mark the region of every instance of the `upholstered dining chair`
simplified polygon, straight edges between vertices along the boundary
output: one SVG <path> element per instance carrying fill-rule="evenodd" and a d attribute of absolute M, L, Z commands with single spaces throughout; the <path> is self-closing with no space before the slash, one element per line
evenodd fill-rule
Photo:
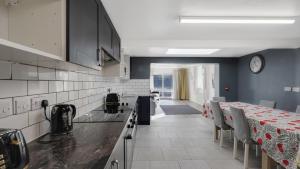
<path fill-rule="evenodd" d="M 261 100 L 259 104 L 259 105 L 270 108 L 275 108 L 276 106 L 276 102 L 274 101 L 265 100 Z"/>
<path fill-rule="evenodd" d="M 224 97 L 213 97 L 212 100 L 218 102 L 226 102 L 226 98 Z"/>
<path fill-rule="evenodd" d="M 216 140 L 217 134 L 220 129 L 220 144 L 221 148 L 223 146 L 224 136 L 224 131 L 227 130 L 231 130 L 231 127 L 225 123 L 224 116 L 223 112 L 220 106 L 219 102 L 213 101 L 210 102 L 212 113 L 213 111 L 214 121 L 214 141 Z"/>
<path fill-rule="evenodd" d="M 234 135 L 234 141 L 233 156 L 236 160 L 237 156 L 237 149 L 238 141 L 241 141 L 244 145 L 245 150 L 244 151 L 244 169 L 248 169 L 249 165 L 248 166 L 249 160 L 249 148 L 251 144 L 256 144 L 251 138 L 251 136 L 249 124 L 244 112 L 242 109 L 231 107 L 230 110 L 232 114 L 233 119 Z"/>
<path fill-rule="evenodd" d="M 298 105 L 296 110 L 297 111 L 295 112 L 300 114 L 300 105 Z"/>

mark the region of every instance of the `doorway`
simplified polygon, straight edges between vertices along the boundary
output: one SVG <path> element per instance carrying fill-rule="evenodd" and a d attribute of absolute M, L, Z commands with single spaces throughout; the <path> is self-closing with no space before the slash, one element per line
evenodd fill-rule
<path fill-rule="evenodd" d="M 153 75 L 153 87 L 155 91 L 159 91 L 160 95 L 160 98 L 165 99 L 171 99 L 173 96 L 173 76 L 172 74 L 161 72 L 163 73 L 160 73 Z"/>
<path fill-rule="evenodd" d="M 160 98 L 163 104 L 164 100 L 170 100 L 165 102 L 174 101 L 178 103 L 178 101 L 191 102 L 199 104 L 203 104 L 205 102 L 212 99 L 212 97 L 219 96 L 219 64 L 174 64 L 156 63 L 152 63 L 150 67 L 151 67 L 150 76 L 150 90 L 159 93 Z M 186 81 L 183 85 L 186 89 L 185 95 L 184 99 L 178 95 L 182 94 L 182 89 L 179 89 L 183 81 Z M 185 70 L 184 77 L 183 79 L 181 70 Z"/>

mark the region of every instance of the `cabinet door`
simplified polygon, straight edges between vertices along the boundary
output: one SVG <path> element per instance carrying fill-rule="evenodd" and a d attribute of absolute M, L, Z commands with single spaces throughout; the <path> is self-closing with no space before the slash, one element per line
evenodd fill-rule
<path fill-rule="evenodd" d="M 113 43 L 112 45 L 113 32 L 112 25 L 109 17 L 105 10 L 104 5 L 103 7 L 102 2 L 99 6 L 99 37 L 100 47 L 106 51 L 106 52 L 112 56 L 113 54 L 113 47 L 112 49 Z"/>
<path fill-rule="evenodd" d="M 68 49 L 67 60 L 73 63 L 79 64 L 88 67 L 94 68 L 98 68 L 98 9 L 98 3 L 94 0 L 68 0 Z"/>
<path fill-rule="evenodd" d="M 116 31 L 114 31 L 113 38 L 113 55 L 116 60 L 120 61 L 120 51 L 121 53 L 120 48 L 120 39 Z"/>

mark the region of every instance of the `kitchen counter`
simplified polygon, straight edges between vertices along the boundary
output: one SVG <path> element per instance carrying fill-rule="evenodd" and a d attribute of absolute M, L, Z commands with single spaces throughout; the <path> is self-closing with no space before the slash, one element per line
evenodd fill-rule
<path fill-rule="evenodd" d="M 128 115 L 127 118 L 124 122 L 116 122 L 94 123 L 74 123 L 74 128 L 72 133 L 67 135 L 57 136 L 51 136 L 50 134 L 40 138 L 28 144 L 28 148 L 30 153 L 30 169 L 103 169 L 105 166 L 121 134 L 129 117 Z M 136 98 L 130 98 L 130 105 L 134 105 Z M 130 114 L 132 110 L 126 110 L 124 113 Z"/>

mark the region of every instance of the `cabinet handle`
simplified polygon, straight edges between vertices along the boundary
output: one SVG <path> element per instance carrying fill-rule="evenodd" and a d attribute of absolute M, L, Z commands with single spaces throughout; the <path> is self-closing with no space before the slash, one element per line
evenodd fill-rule
<path fill-rule="evenodd" d="M 117 160 L 115 160 L 111 162 L 111 167 L 113 168 L 116 164 L 117 168 L 118 169 L 119 169 L 119 161 Z"/>

